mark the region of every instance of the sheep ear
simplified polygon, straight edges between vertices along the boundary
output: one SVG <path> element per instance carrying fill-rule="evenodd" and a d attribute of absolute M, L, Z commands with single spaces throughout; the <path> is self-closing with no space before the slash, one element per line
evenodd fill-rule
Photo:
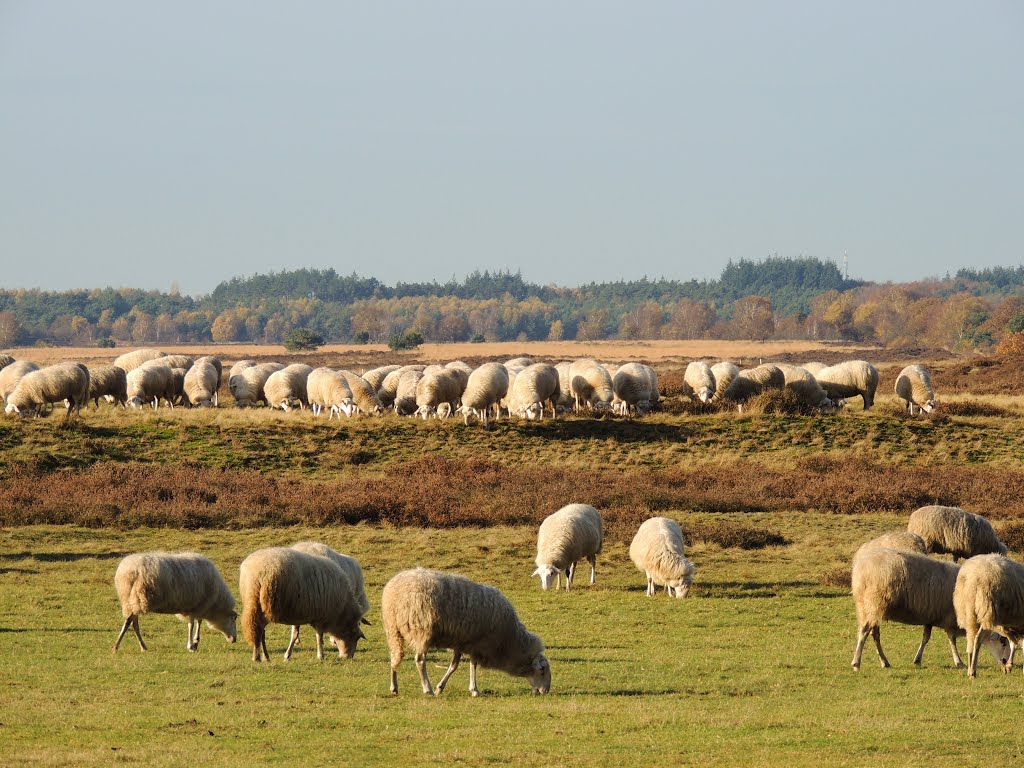
<path fill-rule="evenodd" d="M 539 567 L 531 574 L 531 578 L 535 576 L 537 576 L 541 575 L 540 567 Z"/>
<path fill-rule="evenodd" d="M 359 639 L 366 639 L 366 637 L 364 633 L 360 630 L 358 635 Z"/>
<path fill-rule="evenodd" d="M 361 617 L 360 622 L 360 623 L 368 626 L 372 626 L 371 622 L 367 619 L 365 617 Z"/>

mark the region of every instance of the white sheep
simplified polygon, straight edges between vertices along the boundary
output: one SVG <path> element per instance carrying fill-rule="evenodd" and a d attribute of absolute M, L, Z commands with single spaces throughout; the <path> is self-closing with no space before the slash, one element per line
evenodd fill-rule
<path fill-rule="evenodd" d="M 193 364 L 187 371 L 183 379 L 183 390 L 188 402 L 194 407 L 213 407 L 217 388 L 218 376 L 217 371 L 213 364 L 206 360 L 201 359 Z"/>
<path fill-rule="evenodd" d="M 553 419 L 555 418 L 557 404 L 560 394 L 558 371 L 551 365 L 543 363 L 536 363 L 525 368 L 517 375 L 508 398 L 509 413 L 530 420 L 542 420 L 545 406 L 550 406 Z"/>
<path fill-rule="evenodd" d="M 837 401 L 858 396 L 862 398 L 864 411 L 873 407 L 875 394 L 879 383 L 879 373 L 874 366 L 864 360 L 850 360 L 812 373 L 832 401 Z"/>
<path fill-rule="evenodd" d="M 1024 640 L 1024 566 L 1002 555 L 990 554 L 972 557 L 963 564 L 957 577 L 953 598 L 957 622 L 964 629 L 967 639 L 968 677 L 976 677 L 978 660 L 977 646 L 982 643 L 991 648 L 993 641 L 999 642 L 1005 634 L 1012 646 L 1007 658 L 1002 658 L 1004 671 L 1009 672 L 1012 665 L 1013 652 Z"/>
<path fill-rule="evenodd" d="M 705 404 L 710 403 L 716 392 L 716 383 L 714 371 L 710 365 L 703 361 L 694 361 L 689 363 L 684 373 L 684 378 L 681 390 L 681 395 Z"/>
<path fill-rule="evenodd" d="M 862 544 L 855 553 L 855 558 L 871 550 L 883 548 L 927 554 L 927 548 L 923 539 L 916 534 L 908 531 L 896 531 L 883 534 Z"/>
<path fill-rule="evenodd" d="M 657 374 L 654 368 L 645 364 L 639 364 L 647 373 L 651 390 L 650 401 L 651 407 L 655 407 L 660 401 L 660 393 Z"/>
<path fill-rule="evenodd" d="M 344 570 L 333 559 L 284 547 L 260 549 L 247 556 L 240 566 L 240 596 L 243 604 L 242 627 L 245 638 L 254 647 L 253 661 L 270 660 L 266 645 L 266 627 L 270 622 L 296 626 L 310 623 L 316 635 L 318 659 L 323 660 L 323 636 L 325 632 L 336 641 L 340 657 L 353 658 L 359 640 L 365 638 L 360 626 L 364 613 Z M 293 637 L 284 655 L 289 659 L 297 637 Z"/>
<path fill-rule="evenodd" d="M 819 372 L 829 367 L 825 363 L 813 361 L 805 363 L 802 363 L 801 366 L 817 378 Z"/>
<path fill-rule="evenodd" d="M 470 374 L 465 391 L 462 396 L 462 404 L 460 411 L 463 415 L 465 424 L 468 425 L 471 416 L 481 419 L 486 428 L 488 424 L 488 418 L 492 408 L 497 408 L 500 401 L 508 394 L 509 377 L 507 368 L 503 364 L 492 362 L 481 365 Z"/>
<path fill-rule="evenodd" d="M 166 366 L 158 365 L 143 365 L 130 370 L 127 374 L 127 385 L 128 405 L 133 408 L 141 408 L 146 404 L 151 404 L 154 410 L 162 397 L 173 410 L 176 390 L 175 376 L 172 369 Z"/>
<path fill-rule="evenodd" d="M 291 364 L 271 374 L 266 380 L 264 387 L 264 393 L 266 401 L 271 408 L 280 409 L 286 412 L 295 407 L 302 409 L 308 405 L 307 380 L 313 368 L 304 364 Z"/>
<path fill-rule="evenodd" d="M 40 366 L 32 361 L 22 360 L 18 360 L 0 369 L 0 401 L 6 403 L 7 398 L 15 389 L 22 378 L 30 372 L 39 370 Z"/>
<path fill-rule="evenodd" d="M 880 624 L 886 620 L 923 627 L 923 635 L 913 663 L 920 664 L 933 627 L 938 627 L 947 632 L 955 668 L 964 667 L 956 646 L 956 638 L 965 632 L 958 626 L 957 613 L 954 607 L 954 591 L 961 566 L 917 553 L 881 548 L 868 550 L 853 559 L 852 590 L 856 608 L 858 627 L 858 639 L 852 663 L 853 670 L 859 670 L 863 648 L 869 634 L 873 637 L 881 665 L 886 669 L 890 666 L 880 643 Z M 1003 664 L 1010 658 L 1010 648 L 1004 637 L 989 644 L 990 651 Z"/>
<path fill-rule="evenodd" d="M 461 360 L 456 360 L 448 363 L 443 367 L 453 372 L 459 384 L 459 397 L 461 397 L 467 386 L 469 377 L 474 369 L 470 365 Z"/>
<path fill-rule="evenodd" d="M 89 371 L 83 364 L 71 362 L 63 362 L 27 373 L 18 383 L 14 390 L 7 398 L 5 413 L 26 416 L 31 412 L 36 413 L 41 406 L 67 401 L 66 419 L 70 418 L 73 412 L 78 416 L 83 405 L 87 405 L 89 398 Z"/>
<path fill-rule="evenodd" d="M 89 397 L 98 409 L 99 398 L 103 398 L 110 402 L 126 407 L 127 397 L 127 375 L 123 368 L 112 365 L 94 367 L 89 369 Z"/>
<path fill-rule="evenodd" d="M 559 375 L 560 398 L 556 408 L 561 412 L 569 412 L 573 410 L 574 406 L 574 397 L 571 386 L 571 381 L 569 374 L 572 363 L 571 361 L 564 361 L 554 365 Z"/>
<path fill-rule="evenodd" d="M 187 370 L 191 368 L 195 361 L 191 356 L 179 354 L 165 355 L 158 358 L 159 362 L 173 368 L 181 368 Z"/>
<path fill-rule="evenodd" d="M 127 373 L 148 361 L 158 358 L 167 356 L 164 352 L 154 349 L 144 348 L 125 353 L 114 359 L 113 364 L 124 369 Z"/>
<path fill-rule="evenodd" d="M 571 589 L 577 561 L 584 558 L 591 564 L 590 584 L 594 584 L 596 579 L 596 556 L 601 552 L 603 541 L 603 524 L 599 511 L 590 505 L 574 503 L 565 506 L 545 518 L 538 530 L 536 569 L 532 576 L 540 576 L 542 589 L 547 590 L 554 579 L 557 590 L 560 586 L 561 574 L 565 574 L 567 591 Z"/>
<path fill-rule="evenodd" d="M 386 376 L 393 371 L 398 370 L 401 366 L 392 364 L 371 369 L 364 372 L 361 377 L 371 385 L 374 390 L 375 394 L 378 392 Z"/>
<path fill-rule="evenodd" d="M 959 559 L 990 553 L 1007 554 L 1008 548 L 998 537 L 988 520 L 982 516 L 959 508 L 939 505 L 928 505 L 915 510 L 910 517 L 907 530 L 923 538 L 929 554 L 951 554 L 955 563 Z"/>
<path fill-rule="evenodd" d="M 519 356 L 505 361 L 504 365 L 507 367 L 517 368 L 521 370 L 534 364 L 535 361 L 532 358 L 524 356 Z"/>
<path fill-rule="evenodd" d="M 188 622 L 186 649 L 193 651 L 198 649 L 202 621 L 219 631 L 233 644 L 237 639 L 235 601 L 226 583 L 214 564 L 207 558 L 193 552 L 170 553 L 164 552 L 130 554 L 120 562 L 115 574 L 114 581 L 125 621 L 113 647 L 115 654 L 130 625 L 133 628 L 142 650 L 147 650 L 140 631 L 139 617 L 146 613 L 177 614 L 179 619 Z"/>
<path fill-rule="evenodd" d="M 828 394 L 811 373 L 802 367 L 784 363 L 774 364 L 783 373 L 784 381 L 784 388 L 794 394 L 798 401 L 804 406 L 824 411 L 835 409 L 835 404 L 830 398 Z"/>
<path fill-rule="evenodd" d="M 417 381 L 414 393 L 415 413 L 425 419 L 434 416 L 440 418 L 445 411 L 449 415 L 456 405 L 465 387 L 460 382 L 459 372 L 441 367 L 425 370 L 421 378 Z"/>
<path fill-rule="evenodd" d="M 185 381 L 188 371 L 183 368 L 172 368 L 173 390 L 173 403 L 179 405 L 192 406 L 185 392 Z M 144 368 L 150 365 L 147 363 L 140 367 Z"/>
<path fill-rule="evenodd" d="M 931 412 L 937 405 L 932 386 L 930 373 L 924 366 L 916 364 L 905 367 L 898 376 L 895 383 L 895 391 L 898 397 L 903 399 L 910 415 L 914 415 L 914 406 L 925 412 Z"/>
<path fill-rule="evenodd" d="M 480 584 L 460 575 L 421 568 L 399 572 L 385 585 L 381 600 L 384 629 L 390 653 L 390 692 L 398 695 L 397 670 L 404 656 L 406 642 L 413 651 L 424 694 L 440 695 L 464 654 L 470 658 L 469 689 L 471 695 L 478 696 L 477 666 L 499 669 L 511 675 L 527 677 L 534 693 L 545 694 L 550 690 L 551 672 L 541 639 L 526 629 L 509 600 L 496 588 Z M 451 663 L 434 690 L 431 686 L 426 669 L 426 654 L 430 648 L 445 648 L 453 651 Z"/>
<path fill-rule="evenodd" d="M 785 375 L 779 367 L 773 364 L 761 364 L 757 368 L 741 370 L 733 380 L 723 394 L 723 399 L 739 403 L 741 408 L 743 403 L 764 391 L 771 389 L 783 389 L 785 385 Z"/>
<path fill-rule="evenodd" d="M 628 363 L 619 367 L 615 372 L 612 379 L 613 389 L 613 397 L 612 410 L 619 415 L 628 416 L 635 411 L 642 416 L 650 409 L 653 393 L 649 367 L 638 363 Z"/>
<path fill-rule="evenodd" d="M 370 605 L 365 590 L 365 582 L 363 573 L 360 565 L 356 559 L 336 551 L 327 545 L 319 542 L 303 541 L 292 545 L 292 549 L 301 552 L 328 558 L 336 563 L 345 573 L 348 578 L 354 596 L 361 610 L 363 617 L 360 621 L 365 624 L 370 624 L 365 615 L 369 611 Z M 299 641 L 299 625 L 292 625 L 292 638 L 290 647 L 294 647 Z"/>
<path fill-rule="evenodd" d="M 393 402 L 393 407 L 396 413 L 401 416 L 410 416 L 416 411 L 416 393 L 418 384 L 424 375 L 422 371 L 414 368 L 409 368 L 401 373 L 398 380 L 398 384 Z"/>
<path fill-rule="evenodd" d="M 229 388 L 234 399 L 237 407 L 255 406 L 259 402 L 266 404 L 265 383 L 272 374 L 283 369 L 284 365 L 280 363 L 264 363 L 244 369 L 239 373 L 229 379 Z"/>
<path fill-rule="evenodd" d="M 629 556 L 638 569 L 646 573 L 647 596 L 654 596 L 656 586 L 664 586 L 670 596 L 685 598 L 693 581 L 694 567 L 685 556 L 683 533 L 677 521 L 663 517 L 655 517 L 647 520 L 640 526 L 630 545 Z"/>
<path fill-rule="evenodd" d="M 228 378 L 229 386 L 230 388 L 231 381 L 235 376 L 240 374 L 245 369 L 253 367 L 257 365 L 256 361 L 251 359 L 242 359 L 235 362 L 230 369 Z"/>
<path fill-rule="evenodd" d="M 393 406 L 397 395 L 398 387 L 403 376 L 410 371 L 415 371 L 422 374 L 426 366 L 419 364 L 411 364 L 396 368 L 387 373 L 381 383 L 377 393 L 383 407 L 388 408 Z"/>
<path fill-rule="evenodd" d="M 597 411 L 603 411 L 610 410 L 614 396 L 612 380 L 606 369 L 598 364 L 587 364 L 588 361 L 575 361 L 570 368 L 570 384 L 575 400 L 577 412 L 585 407 Z"/>
<path fill-rule="evenodd" d="M 728 361 L 722 361 L 711 366 L 712 373 L 715 377 L 716 389 L 713 399 L 714 402 L 719 402 L 724 398 L 724 394 L 733 381 L 740 374 L 740 369 L 734 364 Z"/>
<path fill-rule="evenodd" d="M 307 395 L 313 415 L 318 416 L 325 407 L 329 410 L 328 420 L 343 413 L 347 417 L 351 417 L 354 411 L 354 403 L 351 389 L 344 375 L 329 368 L 319 367 L 310 372 L 307 381 Z"/>
<path fill-rule="evenodd" d="M 351 391 L 355 410 L 370 415 L 379 415 L 383 413 L 383 407 L 376 390 L 371 383 L 359 375 L 347 370 L 339 371 L 345 379 Z"/>
<path fill-rule="evenodd" d="M 219 406 L 219 390 L 222 382 L 223 366 L 221 360 L 214 356 L 206 355 L 196 359 L 193 365 L 200 363 L 206 363 L 212 365 L 216 372 L 216 381 L 212 401 L 213 406 Z"/>

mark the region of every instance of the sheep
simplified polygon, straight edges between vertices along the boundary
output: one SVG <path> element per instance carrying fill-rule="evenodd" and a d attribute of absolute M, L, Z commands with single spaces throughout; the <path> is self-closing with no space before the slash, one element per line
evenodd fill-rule
<path fill-rule="evenodd" d="M 637 363 L 629 363 L 619 367 L 612 377 L 613 395 L 612 411 L 620 415 L 627 416 L 635 411 L 642 415 L 650 409 L 652 394 L 651 380 L 648 367 Z"/>
<path fill-rule="evenodd" d="M 571 386 L 571 380 L 568 375 L 572 365 L 571 361 L 565 361 L 554 365 L 559 375 L 560 396 L 557 405 L 557 409 L 562 412 L 568 412 L 574 409 L 574 397 Z"/>
<path fill-rule="evenodd" d="M 764 364 L 752 369 L 747 369 L 740 371 L 730 384 L 723 394 L 724 399 L 739 403 L 742 410 L 742 404 L 759 393 L 768 389 L 782 389 L 785 385 L 785 375 L 778 366 L 771 364 Z"/>
<path fill-rule="evenodd" d="M 412 365 L 401 366 L 389 372 L 382 381 L 378 390 L 378 396 L 384 408 L 389 408 L 393 406 L 396 398 L 399 384 L 403 375 L 410 371 L 422 372 L 427 366 L 416 364 Z"/>
<path fill-rule="evenodd" d="M 577 561 L 585 557 L 591 564 L 590 584 L 594 584 L 596 579 L 596 556 L 601 552 L 603 540 L 603 527 L 601 515 L 593 506 L 573 502 L 546 517 L 539 527 L 536 560 L 537 568 L 531 576 L 540 576 L 542 589 L 546 591 L 554 578 L 557 590 L 560 586 L 561 574 L 565 572 L 567 592 L 571 589 Z"/>
<path fill-rule="evenodd" d="M 375 393 L 379 390 L 386 376 L 393 371 L 397 370 L 402 366 L 396 365 L 387 365 L 368 370 L 362 374 L 362 378 L 366 380 L 373 388 Z"/>
<path fill-rule="evenodd" d="M 522 370 L 517 376 L 508 397 L 510 413 L 530 420 L 543 419 L 545 405 L 550 405 L 553 419 L 556 415 L 556 408 L 560 393 L 558 372 L 553 366 L 543 363 L 536 363 Z"/>
<path fill-rule="evenodd" d="M 292 545 L 292 549 L 303 553 L 325 557 L 333 561 L 343 570 L 349 581 L 354 596 L 363 616 L 361 623 L 370 624 L 365 617 L 370 607 L 366 594 L 364 576 L 358 561 L 351 557 L 340 553 L 323 543 L 307 541 L 303 541 Z M 292 625 L 292 647 L 299 642 L 299 625 Z"/>
<path fill-rule="evenodd" d="M 7 398 L 15 389 L 22 378 L 30 372 L 39 370 L 40 366 L 33 362 L 25 360 L 18 360 L 0 369 L 0 401 L 6 402 Z"/>
<path fill-rule="evenodd" d="M 646 596 L 654 596 L 656 586 L 664 585 L 669 596 L 685 598 L 693 581 L 694 567 L 684 555 L 684 541 L 682 531 L 677 521 L 664 517 L 655 517 L 647 520 L 640 526 L 630 545 L 629 556 L 638 569 L 645 572 L 647 581 Z"/>
<path fill-rule="evenodd" d="M 647 372 L 651 390 L 650 401 L 652 407 L 656 406 L 660 400 L 660 394 L 657 374 L 653 367 L 645 364 L 640 364 L 643 369 Z"/>
<path fill-rule="evenodd" d="M 576 361 L 570 368 L 570 385 L 575 398 L 577 412 L 585 406 L 596 411 L 610 410 L 614 395 L 612 380 L 607 371 L 602 367 L 596 364 L 586 365 L 584 361 Z"/>
<path fill-rule="evenodd" d="M 174 408 L 175 388 L 175 377 L 172 369 L 166 366 L 157 365 L 136 367 L 127 373 L 126 381 L 128 398 L 127 403 L 132 408 L 142 408 L 145 403 L 150 403 L 155 411 L 161 398 L 165 399 L 170 407 Z"/>
<path fill-rule="evenodd" d="M 265 400 L 271 408 L 287 411 L 297 406 L 301 409 L 308 405 L 307 380 L 313 368 L 304 364 L 291 364 L 282 369 L 271 374 L 266 380 L 264 386 Z"/>
<path fill-rule="evenodd" d="M 354 410 L 369 414 L 378 415 L 383 414 L 383 408 L 376 391 L 372 384 L 362 377 L 350 371 L 342 370 L 338 372 L 345 378 L 351 392 L 354 405 Z"/>
<path fill-rule="evenodd" d="M 722 361 L 711 366 L 712 373 L 715 377 L 716 391 L 712 398 L 713 402 L 719 402 L 723 399 L 724 394 L 735 378 L 739 375 L 740 369 L 732 363 L 727 361 Z"/>
<path fill-rule="evenodd" d="M 268 623 L 294 625 L 311 624 L 316 634 L 318 659 L 323 660 L 323 636 L 325 632 L 336 641 L 340 657 L 353 658 L 359 641 L 365 637 L 360 627 L 364 614 L 345 570 L 330 558 L 285 547 L 274 547 L 254 551 L 240 565 L 240 596 L 243 603 L 242 626 L 246 640 L 254 647 L 253 661 L 270 660 L 266 645 L 266 627 Z M 285 659 L 289 659 L 298 636 L 294 636 L 285 653 Z"/>
<path fill-rule="evenodd" d="M 470 374 L 465 391 L 462 396 L 462 404 L 460 411 L 463 415 L 465 424 L 468 425 L 471 415 L 480 418 L 486 428 L 488 424 L 488 418 L 491 408 L 496 407 L 508 393 L 509 377 L 507 368 L 503 364 L 492 362 L 481 365 Z"/>
<path fill-rule="evenodd" d="M 183 381 L 184 394 L 188 402 L 195 407 L 214 407 L 214 402 L 218 378 L 216 369 L 213 364 L 204 359 L 200 359 L 186 372 Z"/>
<path fill-rule="evenodd" d="M 173 355 L 166 355 L 158 358 L 160 363 L 167 365 L 172 368 L 181 368 L 187 370 L 191 368 L 195 362 L 193 358 L 186 355 L 177 354 Z"/>
<path fill-rule="evenodd" d="M 710 365 L 703 361 L 694 361 L 689 363 L 685 371 L 681 394 L 686 397 L 706 404 L 710 403 L 716 392 L 716 383 L 714 371 Z"/>
<path fill-rule="evenodd" d="M 507 360 L 504 364 L 507 367 L 511 367 L 520 369 L 524 369 L 534 364 L 535 361 L 529 357 L 521 356 Z"/>
<path fill-rule="evenodd" d="M 911 365 L 904 368 L 897 377 L 895 384 L 895 391 L 898 397 L 903 399 L 910 415 L 914 416 L 914 405 L 918 406 L 921 411 L 930 412 L 937 406 L 932 386 L 930 372 L 922 365 Z"/>
<path fill-rule="evenodd" d="M 14 357 L 8 354 L 0 354 L 0 369 L 6 368 L 17 360 Z"/>
<path fill-rule="evenodd" d="M 416 392 L 418 384 L 424 375 L 421 370 L 409 369 L 402 373 L 399 379 L 393 404 L 394 410 L 398 415 L 405 416 L 412 415 L 416 410 Z"/>
<path fill-rule="evenodd" d="M 501 399 L 496 410 L 496 418 L 498 418 L 503 414 L 510 416 L 510 405 L 511 397 L 515 381 L 518 375 L 524 368 L 513 366 L 504 365 L 508 376 L 508 387 L 505 395 Z"/>
<path fill-rule="evenodd" d="M 73 411 L 78 416 L 83 405 L 87 405 L 89 398 L 89 371 L 83 364 L 72 362 L 63 362 L 32 371 L 25 375 L 6 399 L 5 413 L 27 416 L 30 411 L 34 413 L 42 406 L 67 400 L 65 420 L 69 419 Z"/>
<path fill-rule="evenodd" d="M 279 363 L 264 363 L 244 369 L 229 380 L 229 387 L 237 407 L 255 406 L 259 402 L 266 404 L 265 383 L 272 374 L 283 369 L 283 365 Z"/>
<path fill-rule="evenodd" d="M 920 507 L 911 514 L 907 530 L 922 537 L 930 554 L 951 554 L 955 563 L 960 559 L 990 553 L 1007 554 L 1008 548 L 998 537 L 987 519 L 980 515 L 968 512 L 960 508 L 937 505 Z"/>
<path fill-rule="evenodd" d="M 954 588 L 957 583 L 960 566 L 917 553 L 879 548 L 864 552 L 853 560 L 852 589 L 858 622 L 858 638 L 852 664 L 854 670 L 859 671 L 863 648 L 869 633 L 873 638 L 881 665 L 884 669 L 890 666 L 880 643 L 880 624 L 887 620 L 923 627 L 922 639 L 913 661 L 914 665 L 920 665 L 933 626 L 943 629 L 948 637 L 955 668 L 963 668 L 963 663 L 956 648 L 956 638 L 965 633 L 958 625 L 954 602 Z M 1009 659 L 1010 649 L 1004 638 L 993 640 L 988 649 L 1003 663 Z"/>
<path fill-rule="evenodd" d="M 229 371 L 228 383 L 230 388 L 232 379 L 237 375 L 239 375 L 244 370 L 256 366 L 257 364 L 255 360 L 247 359 L 242 359 L 234 363 Z"/>
<path fill-rule="evenodd" d="M 99 406 L 99 399 L 103 397 L 109 401 L 126 408 L 127 396 L 127 375 L 123 368 L 112 365 L 90 368 L 89 399 L 93 401 L 97 410 Z"/>
<path fill-rule="evenodd" d="M 185 368 L 171 368 L 173 384 L 173 404 L 189 406 L 192 406 L 185 392 L 185 378 L 188 372 Z M 142 368 L 148 367 L 145 364 Z"/>
<path fill-rule="evenodd" d="M 139 617 L 148 612 L 177 614 L 179 619 L 188 622 L 186 649 L 195 652 L 199 647 L 201 622 L 221 632 L 230 644 L 237 640 L 235 601 L 226 583 L 214 564 L 208 558 L 193 552 L 168 553 L 163 551 L 128 555 L 119 564 L 113 579 L 125 621 L 113 647 L 115 654 L 130 625 L 133 628 L 142 651 L 147 651 L 140 629 Z"/>
<path fill-rule="evenodd" d="M 319 367 L 310 372 L 307 381 L 307 396 L 314 416 L 318 416 L 326 406 L 329 411 L 329 421 L 336 414 L 340 417 L 343 412 L 348 418 L 353 414 L 354 405 L 351 390 L 344 376 L 340 373 L 325 367 Z"/>
<path fill-rule="evenodd" d="M 397 669 L 403 659 L 406 642 L 413 651 L 424 694 L 440 695 L 464 654 L 470 657 L 469 690 L 472 696 L 478 696 L 477 667 L 500 669 L 514 676 L 527 677 L 534 694 L 545 694 L 550 690 L 551 670 L 541 639 L 526 629 L 509 600 L 495 587 L 480 584 L 460 575 L 421 568 L 399 572 L 385 584 L 381 600 L 384 629 L 390 653 L 390 692 L 398 695 Z M 426 655 L 429 648 L 445 648 L 453 651 L 451 663 L 434 690 L 427 676 Z"/>
<path fill-rule="evenodd" d="M 147 361 L 166 356 L 166 353 L 155 349 L 144 348 L 125 353 L 114 359 L 113 364 L 125 370 L 127 373 L 140 366 Z"/>
<path fill-rule="evenodd" d="M 454 373 L 459 384 L 459 394 L 460 398 L 465 389 L 468 384 L 468 379 L 474 369 L 465 362 L 460 360 L 448 362 L 444 367 Z"/>
<path fill-rule="evenodd" d="M 862 398 L 863 410 L 869 410 L 874 404 L 874 399 L 879 381 L 879 374 L 874 366 L 864 360 L 852 360 L 811 372 L 832 401 L 837 401 L 858 396 Z"/>
<path fill-rule="evenodd" d="M 908 531 L 897 531 L 883 534 L 862 544 L 855 553 L 854 558 L 874 549 L 885 548 L 922 554 L 928 554 L 926 545 L 923 539 L 916 534 Z"/>
<path fill-rule="evenodd" d="M 423 374 L 416 383 L 414 392 L 415 414 L 420 416 L 425 420 L 431 416 L 440 417 L 443 409 L 450 415 L 461 395 L 464 387 L 460 386 L 459 378 L 456 371 L 440 367 Z M 446 404 L 448 409 L 440 408 Z"/>
<path fill-rule="evenodd" d="M 1011 648 L 1007 658 L 1002 658 L 1004 671 L 1009 672 L 1012 666 L 1013 652 L 1024 640 L 1024 566 L 1002 555 L 989 554 L 973 557 L 966 561 L 960 569 L 953 594 L 953 601 L 957 621 L 967 636 L 968 676 L 974 678 L 977 674 L 978 654 L 977 649 L 980 642 L 991 648 L 992 642 L 1002 640 L 1000 633 L 1008 638 Z"/>
<path fill-rule="evenodd" d="M 219 396 L 218 394 L 222 381 L 223 366 L 221 360 L 214 356 L 207 355 L 196 359 L 193 364 L 206 363 L 212 365 L 216 372 L 216 382 L 212 399 L 212 403 L 215 407 L 219 405 Z"/>
<path fill-rule="evenodd" d="M 813 361 L 811 362 L 804 363 L 800 366 L 817 378 L 820 371 L 828 367 L 825 363 Z"/>
<path fill-rule="evenodd" d="M 793 393 L 802 405 L 821 410 L 832 410 L 836 405 L 811 373 L 802 367 L 788 364 L 781 363 L 774 366 L 783 372 L 785 389 Z"/>

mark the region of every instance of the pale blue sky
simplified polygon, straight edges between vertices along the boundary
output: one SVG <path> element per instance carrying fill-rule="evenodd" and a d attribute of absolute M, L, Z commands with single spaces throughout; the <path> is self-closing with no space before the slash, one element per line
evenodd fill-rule
<path fill-rule="evenodd" d="M 561 2 L 183 2 L 0 0 L 0 288 L 132 286 L 205 294 L 226 277 L 304 266 L 335 268 L 393 282 L 461 277 L 473 269 L 520 269 L 528 280 L 564 284 L 647 276 L 680 279 L 716 277 L 728 259 L 807 255 L 839 259 L 849 251 L 852 277 L 904 281 L 969 265 L 1020 264 L 1024 253 L 1024 4 L 1020 2 Z"/>

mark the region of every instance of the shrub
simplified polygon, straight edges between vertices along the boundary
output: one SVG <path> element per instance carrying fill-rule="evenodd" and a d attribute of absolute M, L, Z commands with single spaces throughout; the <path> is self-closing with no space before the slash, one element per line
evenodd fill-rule
<path fill-rule="evenodd" d="M 285 347 L 288 351 L 292 352 L 304 350 L 315 350 L 325 342 L 324 338 L 305 328 L 295 328 L 288 331 L 285 335 L 283 341 Z"/>
<path fill-rule="evenodd" d="M 486 340 L 484 334 L 478 333 L 471 337 L 470 342 L 473 343 L 484 343 Z"/>
<path fill-rule="evenodd" d="M 407 332 L 406 334 L 394 335 L 389 339 L 388 344 L 389 348 L 394 351 L 415 349 L 424 343 L 423 336 L 417 332 Z"/>
<path fill-rule="evenodd" d="M 97 346 L 101 348 L 116 348 L 116 343 L 113 339 L 108 337 L 109 338 L 103 338 L 98 340 Z"/>

